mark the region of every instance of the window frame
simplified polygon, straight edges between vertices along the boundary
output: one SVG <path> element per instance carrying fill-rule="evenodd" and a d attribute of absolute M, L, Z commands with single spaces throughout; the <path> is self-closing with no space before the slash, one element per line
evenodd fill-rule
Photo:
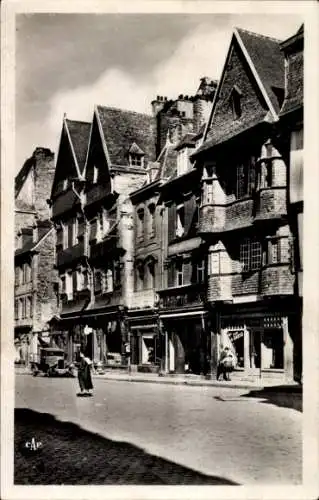
<path fill-rule="evenodd" d="M 242 266 L 242 272 L 247 273 L 245 272 L 250 272 L 257 271 L 261 269 L 263 264 L 263 246 L 260 240 L 248 238 L 244 238 L 240 243 L 240 252 L 239 259 Z"/>
<path fill-rule="evenodd" d="M 180 287 L 184 285 L 184 262 L 182 261 L 176 261 L 175 264 L 175 283 L 176 287 Z M 180 280 L 181 282 L 181 283 L 179 282 Z"/>
<path fill-rule="evenodd" d="M 137 209 L 137 237 L 138 241 L 143 241 L 144 239 L 144 233 L 145 215 L 145 211 L 143 207 L 141 207 Z"/>
<path fill-rule="evenodd" d="M 144 166 L 144 155 L 136 153 L 129 153 L 129 165 L 132 167 L 143 168 Z"/>
<path fill-rule="evenodd" d="M 196 263 L 196 281 L 198 284 L 202 284 L 205 283 L 205 259 L 203 258 L 202 260 Z M 202 273 L 202 279 L 199 279 L 199 274 Z"/>

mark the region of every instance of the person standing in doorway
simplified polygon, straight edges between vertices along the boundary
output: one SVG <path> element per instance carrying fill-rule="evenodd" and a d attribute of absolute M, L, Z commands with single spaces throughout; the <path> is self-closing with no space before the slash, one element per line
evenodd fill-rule
<path fill-rule="evenodd" d="M 86 357 L 84 355 L 81 351 L 80 353 L 80 362 L 78 368 L 78 379 L 80 387 L 81 393 L 83 396 L 86 395 L 92 395 L 91 390 L 93 390 L 93 386 L 91 372 L 91 368 L 92 362 Z"/>
<path fill-rule="evenodd" d="M 223 380 L 228 381 L 230 381 L 230 377 L 229 374 L 234 370 L 235 366 L 235 359 L 233 354 L 227 345 L 224 349 L 223 347 L 220 357 L 220 358 L 217 369 L 217 380 L 219 380 L 220 375 L 223 374 Z"/>

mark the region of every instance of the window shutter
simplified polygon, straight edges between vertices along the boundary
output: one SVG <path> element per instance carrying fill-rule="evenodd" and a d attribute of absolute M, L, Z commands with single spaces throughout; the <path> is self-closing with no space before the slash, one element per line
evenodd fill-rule
<path fill-rule="evenodd" d="M 168 242 L 170 242 L 175 239 L 176 235 L 176 205 L 174 204 L 168 207 Z"/>
<path fill-rule="evenodd" d="M 185 219 L 184 234 L 187 235 L 190 230 L 191 229 L 194 217 L 196 215 L 196 211 L 197 209 L 195 196 L 192 196 L 190 199 L 186 200 L 184 205 L 185 215 Z"/>

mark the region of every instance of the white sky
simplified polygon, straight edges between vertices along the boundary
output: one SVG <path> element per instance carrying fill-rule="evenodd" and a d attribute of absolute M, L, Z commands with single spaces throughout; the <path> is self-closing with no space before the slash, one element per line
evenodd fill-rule
<path fill-rule="evenodd" d="M 16 55 L 16 170 L 20 169 L 25 159 L 30 156 L 36 146 L 50 147 L 56 153 L 64 111 L 70 119 L 91 120 L 95 103 L 150 113 L 150 102 L 157 94 L 173 98 L 180 94 L 193 94 L 197 89 L 200 77 L 205 76 L 219 79 L 234 27 L 240 27 L 256 32 L 281 39 L 285 39 L 294 34 L 304 20 L 297 15 L 249 15 L 209 14 L 205 15 L 167 14 L 122 14 L 118 15 L 66 14 L 22 14 L 17 17 Z"/>

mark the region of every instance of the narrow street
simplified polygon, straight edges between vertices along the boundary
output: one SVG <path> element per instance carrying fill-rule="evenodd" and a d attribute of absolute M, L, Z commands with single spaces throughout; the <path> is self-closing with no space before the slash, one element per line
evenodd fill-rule
<path fill-rule="evenodd" d="M 17 375 L 16 380 L 16 441 L 20 439 L 23 432 L 23 416 L 36 428 L 36 422 L 59 422 L 76 424 L 85 431 L 97 434 L 113 446 L 113 458 L 117 464 L 118 477 L 108 474 L 108 481 L 121 484 L 136 482 L 143 485 L 143 478 L 136 465 L 134 475 L 131 469 L 129 476 L 125 474 L 125 465 L 120 457 L 129 457 L 129 448 L 139 449 L 139 460 L 152 459 L 153 473 L 156 466 L 158 482 L 162 484 L 185 484 L 188 469 L 190 484 L 297 484 L 301 483 L 302 463 L 302 413 L 286 404 L 280 404 L 280 397 L 275 404 L 268 400 L 248 396 L 249 391 L 240 389 L 162 385 L 154 383 L 133 383 L 94 379 L 94 397 L 88 398 L 77 397 L 78 388 L 77 379 L 35 378 L 29 375 Z M 96 467 L 97 452 L 86 447 L 77 451 L 82 461 L 75 460 L 84 485 L 85 479 L 80 465 L 86 461 Z M 22 477 L 25 485 L 29 458 L 21 458 L 19 450 L 20 443 L 16 443 L 16 483 Z M 56 464 L 65 472 L 66 457 L 58 449 L 55 454 Z M 51 436 L 46 444 L 44 437 L 42 453 L 50 452 L 55 439 Z M 114 452 L 115 442 L 120 442 L 122 447 L 127 445 L 127 452 L 122 448 L 122 455 Z M 103 477 L 103 462 L 99 456 L 100 481 L 106 481 Z M 171 471 L 170 483 L 165 480 L 166 469 Z M 67 435 L 74 435 L 63 434 L 64 445 L 68 450 Z M 95 435 L 93 440 L 98 450 L 101 445 Z M 155 467 L 154 456 L 164 460 L 162 464 L 158 461 Z M 19 467 L 24 467 L 23 474 L 19 475 Z M 74 483 L 80 484 L 77 477 L 73 477 Z M 48 413 L 53 418 L 39 414 Z M 301 395 L 289 395 L 292 399 Z M 145 485 L 149 481 L 144 474 Z M 75 435 L 71 444 L 75 445 Z M 105 455 L 107 461 L 111 455 Z M 36 439 L 43 439 L 43 434 Z"/>

